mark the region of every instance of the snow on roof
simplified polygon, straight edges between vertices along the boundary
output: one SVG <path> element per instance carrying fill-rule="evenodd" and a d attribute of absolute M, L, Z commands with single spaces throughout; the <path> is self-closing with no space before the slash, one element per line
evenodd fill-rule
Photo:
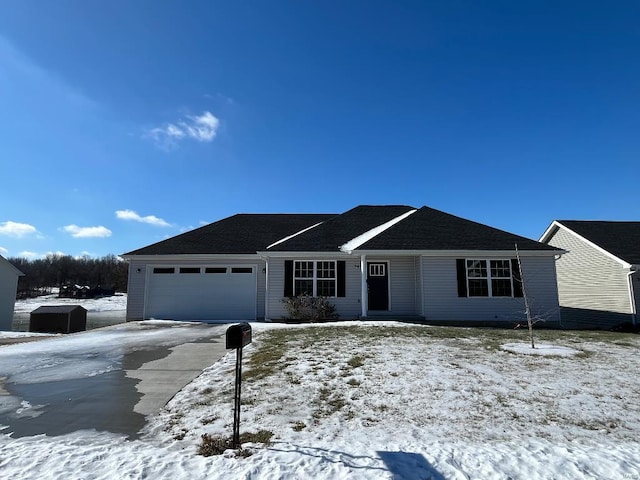
<path fill-rule="evenodd" d="M 292 238 L 293 238 L 314 228 L 323 223 L 324 222 L 319 222 L 315 224 L 301 230 L 293 234 L 283 238 L 267 246 L 267 249 L 269 249 Z"/>
<path fill-rule="evenodd" d="M 356 249 L 360 246 L 399 222 L 403 220 L 417 211 L 415 208 L 401 215 L 358 236 L 344 244 L 340 247 L 340 251 L 348 253 Z"/>

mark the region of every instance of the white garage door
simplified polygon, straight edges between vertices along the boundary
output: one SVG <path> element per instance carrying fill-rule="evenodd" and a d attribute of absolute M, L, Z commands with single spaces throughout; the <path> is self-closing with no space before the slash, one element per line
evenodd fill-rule
<path fill-rule="evenodd" d="M 226 265 L 224 266 L 204 266 L 200 267 L 188 266 L 154 267 L 150 268 L 145 314 L 145 318 L 184 320 L 256 320 L 256 297 L 257 293 L 256 274 L 257 266 L 238 266 Z"/>

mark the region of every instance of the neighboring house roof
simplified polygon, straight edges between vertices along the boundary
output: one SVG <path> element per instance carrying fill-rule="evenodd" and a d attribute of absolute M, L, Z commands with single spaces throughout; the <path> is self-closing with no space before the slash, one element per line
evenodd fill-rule
<path fill-rule="evenodd" d="M 424 206 L 411 215 L 360 246 L 358 250 L 510 250 L 514 250 L 517 243 L 519 250 L 560 250 L 554 247 L 517 235 Z"/>
<path fill-rule="evenodd" d="M 325 222 L 318 226 L 292 238 L 271 247 L 267 251 L 303 251 L 307 252 L 316 251 L 333 252 L 338 251 L 342 245 L 372 229 L 414 209 L 414 207 L 399 205 L 387 205 L 385 206 L 358 206 Z"/>
<path fill-rule="evenodd" d="M 207 254 L 254 254 L 258 251 L 264 251 L 270 245 L 288 236 L 336 216 L 336 214 L 238 214 L 221 220 L 143 248 L 124 254 L 124 256 L 135 255 Z"/>
<path fill-rule="evenodd" d="M 640 265 L 640 222 L 626 221 L 590 221 L 568 220 L 558 220 L 554 223 L 560 224 L 570 230 L 618 258 L 630 264 Z"/>

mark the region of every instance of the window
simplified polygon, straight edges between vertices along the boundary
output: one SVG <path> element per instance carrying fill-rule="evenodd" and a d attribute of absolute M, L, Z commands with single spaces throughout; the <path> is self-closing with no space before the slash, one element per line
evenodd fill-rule
<path fill-rule="evenodd" d="M 175 269 L 173 268 L 162 268 L 158 267 L 153 269 L 153 273 L 156 274 L 171 274 L 175 273 Z"/>
<path fill-rule="evenodd" d="M 231 273 L 253 273 L 253 269 L 250 267 L 234 267 L 231 269 Z"/>
<path fill-rule="evenodd" d="M 511 265 L 511 260 L 477 260 L 466 260 L 466 268 L 467 290 L 469 297 L 509 297 L 513 296 L 513 291 Z"/>
<path fill-rule="evenodd" d="M 369 276 L 374 277 L 374 276 L 383 277 L 387 274 L 385 272 L 386 268 L 386 264 L 382 263 L 372 263 L 370 264 L 369 265 Z"/>
<path fill-rule="evenodd" d="M 335 297 L 337 286 L 336 261 L 294 261 L 293 276 L 294 296 L 305 294 L 312 296 L 316 296 Z"/>
<path fill-rule="evenodd" d="M 196 267 L 181 267 L 178 271 L 182 274 L 199 274 L 200 272 L 200 268 Z"/>
<path fill-rule="evenodd" d="M 225 267 L 206 267 L 205 269 L 205 273 L 210 274 L 226 274 L 227 272 L 227 268 Z"/>

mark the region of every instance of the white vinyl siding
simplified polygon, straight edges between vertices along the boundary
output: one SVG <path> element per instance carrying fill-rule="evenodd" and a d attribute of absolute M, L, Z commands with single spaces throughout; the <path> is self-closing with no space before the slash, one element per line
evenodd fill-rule
<path fill-rule="evenodd" d="M 360 316 L 361 309 L 360 300 L 361 295 L 360 284 L 360 261 L 358 257 L 336 256 L 336 259 L 316 258 L 307 256 L 303 258 L 290 260 L 316 261 L 339 260 L 345 260 L 345 296 L 328 298 L 329 302 L 336 306 L 337 312 L 341 319 L 354 319 Z M 286 318 L 288 315 L 283 301 L 284 297 L 284 266 L 285 258 L 273 257 L 269 259 L 269 290 L 268 305 L 269 319 L 276 321 Z"/>
<path fill-rule="evenodd" d="M 129 263 L 127 297 L 127 310 L 126 317 L 127 321 L 138 321 L 143 319 L 144 313 L 145 296 L 146 274 L 146 263 L 131 259 Z"/>
<path fill-rule="evenodd" d="M 10 331 L 12 328 L 13 315 L 15 304 L 18 276 L 13 268 L 8 262 L 0 257 L 0 330 Z"/>
<path fill-rule="evenodd" d="M 548 243 L 568 251 L 556 262 L 558 281 L 559 301 L 561 306 L 582 309 L 631 314 L 631 309 L 628 280 L 627 276 L 628 270 L 615 260 L 582 240 L 572 233 L 567 231 L 563 228 L 559 228 Z"/>
<path fill-rule="evenodd" d="M 456 258 L 450 257 L 422 257 L 423 272 L 424 314 L 427 321 L 475 321 L 498 322 L 517 322 L 525 319 L 524 298 L 504 297 L 458 297 Z M 527 257 L 523 255 L 522 260 L 523 273 L 528 296 L 531 302 L 533 314 L 542 316 L 549 322 L 559 322 L 559 311 L 554 261 L 554 257 Z"/>

